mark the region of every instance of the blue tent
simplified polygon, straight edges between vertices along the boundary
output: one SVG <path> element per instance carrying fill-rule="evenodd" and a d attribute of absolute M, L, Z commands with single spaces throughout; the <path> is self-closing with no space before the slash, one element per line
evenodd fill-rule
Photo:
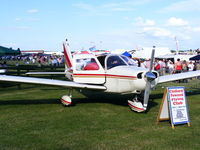
<path fill-rule="evenodd" d="M 200 60 L 200 55 L 196 55 L 196 56 L 190 58 L 189 60 Z"/>
<path fill-rule="evenodd" d="M 128 57 L 132 57 L 132 56 L 129 52 L 125 51 L 127 52 L 125 52 L 121 54 Z"/>

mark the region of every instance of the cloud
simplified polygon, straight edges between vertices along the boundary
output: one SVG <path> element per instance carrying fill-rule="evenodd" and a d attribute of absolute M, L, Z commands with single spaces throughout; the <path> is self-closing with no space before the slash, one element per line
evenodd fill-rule
<path fill-rule="evenodd" d="M 38 18 L 27 18 L 27 21 L 36 22 L 41 20 Z"/>
<path fill-rule="evenodd" d="M 26 21 L 30 22 L 34 22 L 39 21 L 41 20 L 38 18 L 15 18 L 14 20 L 18 22 L 23 21 L 28 22 Z"/>
<path fill-rule="evenodd" d="M 181 1 L 173 3 L 170 5 L 164 8 L 163 7 L 161 11 L 160 9 L 160 12 L 165 12 L 163 13 L 170 12 L 186 12 L 190 11 L 188 12 L 195 11 L 200 11 L 200 6 L 199 8 L 200 4 L 200 1 L 198 0 L 185 0 Z"/>
<path fill-rule="evenodd" d="M 189 25 L 188 21 L 182 19 L 180 18 L 172 17 L 168 19 L 167 22 L 167 26 L 185 26 Z"/>
<path fill-rule="evenodd" d="M 200 27 L 195 27 L 187 26 L 183 28 L 185 31 L 189 32 L 189 33 L 193 32 L 197 33 L 195 32 L 200 32 Z"/>
<path fill-rule="evenodd" d="M 127 4 L 126 2 L 123 2 L 119 3 L 107 3 L 100 6 L 102 10 L 103 9 L 107 11 L 131 11 L 136 10 L 130 5 L 132 4 Z"/>
<path fill-rule="evenodd" d="M 119 12 L 134 11 L 135 9 L 134 10 L 135 3 L 128 1 L 127 2 L 111 3 L 104 3 L 97 5 L 90 5 L 92 4 L 82 2 L 74 4 L 72 5 L 74 6 L 81 10 L 86 11 L 90 13 L 95 13 L 92 15 L 104 14 L 106 12 Z M 145 1 L 147 0 L 143 0 Z"/>
<path fill-rule="evenodd" d="M 21 18 L 15 18 L 15 21 L 21 21 L 23 19 Z"/>
<path fill-rule="evenodd" d="M 26 11 L 29 13 L 36 13 L 40 11 L 37 9 L 30 9 Z"/>
<path fill-rule="evenodd" d="M 195 27 L 194 26 L 193 31 L 200 32 L 200 27 Z"/>
<path fill-rule="evenodd" d="M 115 8 L 109 9 L 112 11 L 119 11 L 117 12 L 122 11 L 120 12 L 125 11 L 132 11 L 134 9 L 129 8 L 117 7 Z"/>
<path fill-rule="evenodd" d="M 80 9 L 87 11 L 94 11 L 95 9 L 95 7 L 90 4 L 85 3 L 81 2 L 82 3 L 77 3 L 73 5 L 77 7 Z"/>
<path fill-rule="evenodd" d="M 156 24 L 154 20 L 146 19 L 141 18 L 143 17 L 137 17 L 135 20 L 135 24 L 138 26 L 154 26 Z"/>
<path fill-rule="evenodd" d="M 14 27 L 10 27 L 14 30 L 27 30 L 31 28 L 30 26 L 16 26 Z"/>
<path fill-rule="evenodd" d="M 171 37 L 169 38 L 173 37 L 173 35 L 171 31 L 167 29 L 158 27 L 146 27 L 144 28 L 143 29 L 143 33 L 147 35 L 150 35 L 154 37 Z"/>
<path fill-rule="evenodd" d="M 12 46 L 13 49 L 17 49 L 16 46 L 17 48 L 17 44 L 12 42 L 8 42 L 10 43 L 2 43 L 1 46 L 3 46 L 11 48 Z"/>

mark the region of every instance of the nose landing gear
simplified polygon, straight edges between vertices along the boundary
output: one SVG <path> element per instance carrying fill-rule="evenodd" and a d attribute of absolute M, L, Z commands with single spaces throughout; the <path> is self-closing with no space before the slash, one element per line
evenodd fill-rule
<path fill-rule="evenodd" d="M 132 100 L 128 100 L 128 104 L 131 109 L 132 110 L 138 112 L 144 112 L 146 110 L 146 106 L 145 108 L 142 103 L 138 100 L 137 96 L 135 96 L 135 98 L 131 101 Z"/>

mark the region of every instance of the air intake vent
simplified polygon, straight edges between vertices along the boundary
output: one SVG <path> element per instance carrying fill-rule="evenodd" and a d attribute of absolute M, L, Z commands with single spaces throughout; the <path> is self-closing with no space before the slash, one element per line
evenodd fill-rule
<path fill-rule="evenodd" d="M 137 77 L 138 79 L 142 79 L 142 76 L 143 72 L 139 73 L 138 72 Z"/>
<path fill-rule="evenodd" d="M 155 75 L 156 79 L 158 77 L 158 73 L 156 72 L 151 72 Z"/>

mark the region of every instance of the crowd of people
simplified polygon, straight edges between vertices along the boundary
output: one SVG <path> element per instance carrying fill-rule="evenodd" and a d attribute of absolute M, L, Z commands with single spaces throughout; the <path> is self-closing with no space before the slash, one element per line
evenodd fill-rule
<path fill-rule="evenodd" d="M 36 64 L 40 66 L 41 65 L 46 65 L 61 66 L 59 65 L 64 64 L 64 56 L 60 55 L 55 55 L 51 56 L 53 55 L 36 54 L 30 54 L 32 55 L 27 54 L 29 55 L 25 55 L 9 56 L 4 56 L 0 57 L 0 59 L 2 62 L 11 61 L 17 61 L 22 62 L 25 64 Z M 1 63 L 0 65 L 2 66 L 6 64 Z M 18 63 L 16 62 L 16 66 Z"/>
<path fill-rule="evenodd" d="M 179 59 L 176 60 L 176 62 L 171 61 L 173 60 L 161 59 L 155 59 L 154 64 L 154 70 L 158 71 L 159 75 L 161 76 L 167 74 L 173 74 L 185 72 L 191 71 L 200 70 L 200 62 L 198 61 L 188 61 L 184 60 L 182 61 Z M 140 62 L 140 67 L 149 68 L 150 66 L 150 59 L 145 60 Z"/>

